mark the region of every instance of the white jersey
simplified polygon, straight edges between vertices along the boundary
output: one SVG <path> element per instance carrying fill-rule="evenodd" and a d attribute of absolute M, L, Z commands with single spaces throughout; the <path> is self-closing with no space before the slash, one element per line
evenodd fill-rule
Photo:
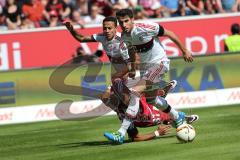
<path fill-rule="evenodd" d="M 122 60 L 128 60 L 129 58 L 127 47 L 121 47 L 120 49 L 120 40 L 121 40 L 120 36 L 121 34 L 117 32 L 115 37 L 111 40 L 109 41 L 107 40 L 105 35 L 103 33 L 99 34 L 93 34 L 93 38 L 97 41 L 101 43 L 102 43 L 103 47 L 103 48 L 106 52 L 109 57 L 114 58 L 120 58 L 120 57 L 124 59 Z"/>
<path fill-rule="evenodd" d="M 159 32 L 164 32 L 163 28 L 160 28 L 159 24 L 150 22 L 145 24 L 143 23 L 135 23 L 130 35 L 127 34 L 123 32 L 121 37 L 125 44 L 129 47 L 134 47 L 134 48 L 139 55 L 141 60 L 141 63 L 160 63 L 160 62 L 163 58 L 167 58 L 166 53 L 158 37 L 159 31 L 160 29 L 161 31 Z"/>

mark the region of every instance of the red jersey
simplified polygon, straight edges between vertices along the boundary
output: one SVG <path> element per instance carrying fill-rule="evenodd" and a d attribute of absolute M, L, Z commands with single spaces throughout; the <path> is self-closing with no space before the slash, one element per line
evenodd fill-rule
<path fill-rule="evenodd" d="M 165 113 L 158 109 L 154 106 L 146 102 L 146 99 L 143 95 L 140 100 L 140 110 L 137 116 L 134 120 L 134 125 L 137 127 L 145 127 L 154 126 L 160 124 L 165 121 L 170 121 L 170 116 L 166 113 Z"/>
<path fill-rule="evenodd" d="M 147 103 L 146 100 L 145 96 L 142 96 L 140 99 L 139 108 L 139 112 L 136 117 L 136 118 L 133 119 L 134 126 L 137 127 L 145 127 L 154 126 L 160 124 L 164 122 L 168 122 L 172 120 L 171 119 L 170 116 L 166 113 L 165 113 L 158 109 L 154 106 L 150 104 Z M 120 110 L 117 112 L 119 119 L 122 120 L 125 115 L 125 112 Z"/>

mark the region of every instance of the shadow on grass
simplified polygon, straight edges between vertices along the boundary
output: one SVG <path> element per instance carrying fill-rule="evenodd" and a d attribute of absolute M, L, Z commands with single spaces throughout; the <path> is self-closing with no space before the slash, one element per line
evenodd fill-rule
<path fill-rule="evenodd" d="M 76 142 L 72 143 L 62 144 L 57 145 L 57 147 L 64 148 L 72 148 L 76 147 L 89 146 L 116 146 L 120 144 L 115 144 L 109 141 L 87 141 L 85 142 Z M 130 143 L 132 141 L 125 141 L 124 144 L 126 143 Z"/>
<path fill-rule="evenodd" d="M 84 142 L 79 142 L 69 143 L 56 145 L 57 147 L 64 148 L 72 148 L 76 147 L 89 146 L 117 146 L 120 144 L 116 144 L 112 142 L 108 141 L 88 141 Z M 160 138 L 159 139 L 167 138 L 175 137 L 175 135 L 167 135 L 165 136 L 164 136 Z M 137 142 L 132 142 L 131 140 L 127 140 L 123 143 L 125 144 L 130 143 L 139 143 Z M 154 139 L 154 140 L 158 140 L 158 139 Z"/>
<path fill-rule="evenodd" d="M 159 137 L 159 139 L 168 138 L 176 137 L 176 135 L 174 134 L 170 134 L 166 135 Z"/>

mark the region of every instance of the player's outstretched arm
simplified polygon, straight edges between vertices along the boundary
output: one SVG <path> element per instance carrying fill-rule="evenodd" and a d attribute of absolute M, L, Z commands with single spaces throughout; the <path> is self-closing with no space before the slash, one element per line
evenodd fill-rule
<path fill-rule="evenodd" d="M 129 72 L 128 74 L 129 78 L 135 79 L 136 73 L 136 53 L 131 51 L 129 51 L 130 55 L 129 53 L 130 59 L 130 64 L 128 64 Z"/>
<path fill-rule="evenodd" d="M 138 134 L 134 137 L 132 137 L 133 141 L 137 142 L 138 141 L 145 141 L 153 139 L 157 137 L 158 137 L 168 134 L 170 130 L 171 126 L 169 125 L 165 126 L 159 125 L 157 130 L 151 133 L 145 134 Z"/>
<path fill-rule="evenodd" d="M 79 33 L 74 29 L 72 24 L 68 21 L 66 21 L 62 23 L 66 26 L 66 27 L 68 30 L 77 41 L 82 42 L 96 42 L 96 40 L 91 36 L 85 36 Z"/>
<path fill-rule="evenodd" d="M 193 60 L 193 58 L 191 52 L 186 49 L 178 37 L 175 33 L 166 29 L 164 31 L 164 36 L 166 36 L 170 38 L 180 49 L 182 51 L 184 60 L 187 62 L 192 62 Z"/>

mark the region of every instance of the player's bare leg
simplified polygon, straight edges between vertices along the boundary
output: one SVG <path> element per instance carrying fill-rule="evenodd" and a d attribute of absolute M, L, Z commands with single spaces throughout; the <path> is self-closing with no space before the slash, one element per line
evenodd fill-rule
<path fill-rule="evenodd" d="M 165 98 L 169 92 L 173 90 L 177 85 L 177 81 L 175 80 L 170 81 L 164 88 L 161 89 L 163 90 L 159 89 L 157 93 L 157 94 L 162 97 Z"/>
<path fill-rule="evenodd" d="M 168 93 L 172 91 L 177 85 L 177 81 L 175 80 L 171 80 L 173 81 L 168 82 L 168 84 L 162 88 L 155 89 L 150 91 L 145 91 L 144 93 L 147 98 L 155 98 L 156 96 L 160 96 L 164 98 L 166 97 Z"/>
<path fill-rule="evenodd" d="M 141 94 L 146 88 L 146 80 L 142 79 L 134 86 L 134 87 L 129 90 L 131 90 L 130 94 L 130 98 L 128 107 L 126 110 L 125 117 L 122 122 L 121 126 L 118 131 L 114 133 L 106 132 L 104 134 L 105 137 L 111 141 L 119 144 L 123 143 L 127 130 L 131 124 L 132 123 L 132 119 L 136 117 L 139 110 L 139 103 Z M 117 81 L 116 83 L 118 83 Z"/>

